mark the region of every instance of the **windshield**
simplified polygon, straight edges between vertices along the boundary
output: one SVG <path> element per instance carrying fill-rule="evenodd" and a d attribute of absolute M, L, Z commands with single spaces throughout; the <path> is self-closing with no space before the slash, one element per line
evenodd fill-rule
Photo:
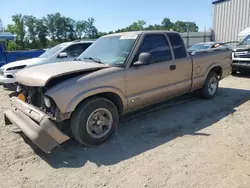
<path fill-rule="evenodd" d="M 211 46 L 211 44 L 198 44 L 194 45 L 188 49 L 189 53 L 191 51 L 197 51 L 206 50 L 210 48 Z"/>
<path fill-rule="evenodd" d="M 89 59 L 90 61 L 93 57 L 93 59 L 97 59 L 101 62 L 110 65 L 123 65 L 129 54 L 134 44 L 137 37 L 137 35 L 132 35 L 134 36 L 113 36 L 103 37 L 99 39 L 94 43 L 85 51 L 79 56 L 79 59 L 84 60 Z"/>
<path fill-rule="evenodd" d="M 39 58 L 47 58 L 52 56 L 56 53 L 61 50 L 68 45 L 63 44 L 60 44 L 58 45 L 57 45 L 45 52 L 41 55 L 40 54 Z"/>
<path fill-rule="evenodd" d="M 242 45 L 250 45 L 250 35 L 248 35 L 239 45 L 241 46 Z"/>

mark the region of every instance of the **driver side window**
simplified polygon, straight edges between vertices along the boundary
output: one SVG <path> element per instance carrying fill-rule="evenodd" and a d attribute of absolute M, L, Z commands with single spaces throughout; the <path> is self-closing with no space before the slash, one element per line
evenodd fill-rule
<path fill-rule="evenodd" d="M 150 53 L 153 57 L 153 63 L 168 61 L 172 60 L 172 57 L 169 44 L 166 38 L 163 34 L 149 34 L 144 37 L 143 42 L 142 42 L 137 54 L 136 54 L 134 58 L 133 63 L 137 61 L 138 61 L 139 55 L 144 52 L 146 52 Z"/>
<path fill-rule="evenodd" d="M 71 58 L 75 58 L 77 57 L 87 49 L 91 44 L 92 43 L 85 43 L 81 44 L 76 44 L 72 45 L 64 50 L 63 52 L 65 52 L 69 55 L 67 56 Z"/>

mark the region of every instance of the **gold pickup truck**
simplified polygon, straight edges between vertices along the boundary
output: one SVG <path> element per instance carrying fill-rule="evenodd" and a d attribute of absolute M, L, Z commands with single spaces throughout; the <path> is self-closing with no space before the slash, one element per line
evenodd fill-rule
<path fill-rule="evenodd" d="M 179 34 L 175 32 L 159 31 L 139 31 L 137 32 L 118 33 L 101 37 L 73 62 L 65 62 L 42 65 L 21 70 L 16 75 L 19 95 L 11 99 L 13 107 L 5 112 L 5 118 L 6 124 L 14 124 L 18 127 L 39 147 L 47 154 L 54 148 L 69 139 L 71 134 L 81 144 L 89 146 L 98 145 L 104 142 L 114 134 L 118 127 L 120 116 L 128 112 L 177 96 L 200 89 L 202 96 L 206 99 L 211 99 L 216 95 L 219 81 L 231 73 L 231 52 L 226 49 L 214 49 L 197 53 L 193 57 L 188 54 L 183 41 Z M 66 131 L 69 126 L 70 132 Z"/>

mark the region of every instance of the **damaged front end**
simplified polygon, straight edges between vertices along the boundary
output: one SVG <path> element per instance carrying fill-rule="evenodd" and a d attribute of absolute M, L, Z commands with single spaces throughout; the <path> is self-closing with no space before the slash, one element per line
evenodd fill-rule
<path fill-rule="evenodd" d="M 11 109 L 5 112 L 5 124 L 14 124 L 18 127 L 40 148 L 45 152 L 48 153 L 54 148 L 70 138 L 65 134 L 57 127 L 57 123 L 63 120 L 63 118 L 58 109 L 54 103 L 53 100 L 46 96 L 44 96 L 44 87 L 31 87 L 19 86 L 18 89 L 20 93 L 17 97 L 12 97 L 11 102 Z"/>

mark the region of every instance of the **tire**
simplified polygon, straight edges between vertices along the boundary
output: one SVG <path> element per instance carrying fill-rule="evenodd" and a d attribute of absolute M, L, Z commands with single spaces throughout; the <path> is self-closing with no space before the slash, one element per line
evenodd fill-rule
<path fill-rule="evenodd" d="M 203 98 L 207 99 L 211 99 L 215 97 L 217 93 L 218 89 L 219 82 L 218 77 L 218 75 L 214 72 L 210 72 L 208 75 L 206 80 L 204 84 L 202 89 L 201 90 L 201 94 Z M 211 84 L 214 84 L 212 87 Z"/>
<path fill-rule="evenodd" d="M 73 136 L 80 144 L 88 146 L 92 146 L 99 145 L 103 143 L 109 139 L 116 131 L 118 127 L 119 121 L 119 114 L 117 109 L 115 105 L 110 101 L 104 98 L 97 97 L 91 98 L 86 100 L 79 104 L 79 105 L 73 113 L 70 124 Z M 98 114 L 104 114 L 103 116 L 99 116 L 101 120 L 94 119 L 99 117 Z M 104 121 L 108 119 L 107 123 L 105 125 Z M 106 134 L 101 134 L 102 130 Z M 105 120 L 103 118 L 107 118 Z M 107 125 L 110 124 L 110 126 Z"/>

